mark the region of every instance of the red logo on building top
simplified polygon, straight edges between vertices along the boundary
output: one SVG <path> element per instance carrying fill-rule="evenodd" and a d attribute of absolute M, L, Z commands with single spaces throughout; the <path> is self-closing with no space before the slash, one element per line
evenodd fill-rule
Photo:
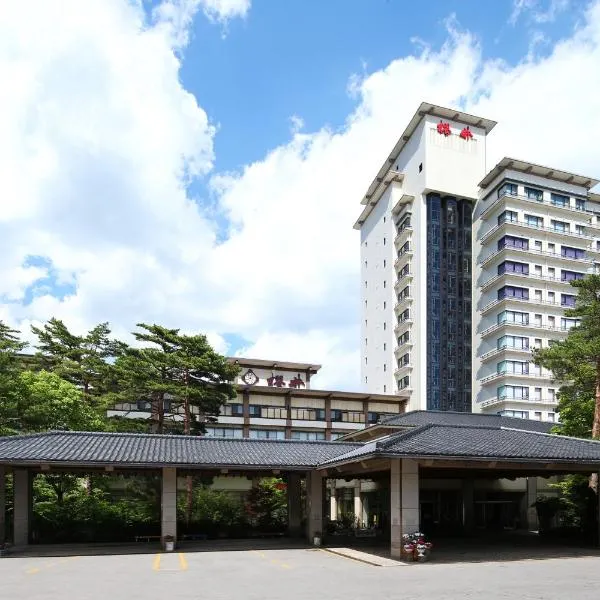
<path fill-rule="evenodd" d="M 440 121 L 437 125 L 437 132 L 442 135 L 446 136 L 446 137 L 451 135 L 450 123 Z"/>
<path fill-rule="evenodd" d="M 469 126 L 467 126 L 461 130 L 460 136 L 461 138 L 466 140 L 470 140 L 473 138 L 473 134 L 470 130 Z"/>

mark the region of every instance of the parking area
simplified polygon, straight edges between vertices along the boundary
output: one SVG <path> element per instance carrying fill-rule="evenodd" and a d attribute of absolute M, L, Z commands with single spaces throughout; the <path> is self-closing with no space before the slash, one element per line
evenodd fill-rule
<path fill-rule="evenodd" d="M 0 559 L 0 586 L 2 598 L 26 598 L 30 600 L 62 600 L 66 597 L 81 600 L 122 600 L 157 598 L 259 599 L 296 600 L 311 598 L 348 599 L 392 598 L 454 600 L 484 597 L 488 600 L 509 598 L 532 599 L 555 599 L 586 600 L 596 596 L 597 574 L 600 568 L 600 558 L 596 555 L 568 555 L 547 559 L 490 560 L 482 562 L 435 562 L 413 565 L 396 564 L 383 567 L 373 566 L 319 549 L 298 548 L 264 549 L 198 551 L 186 550 L 169 554 L 137 549 L 136 553 L 110 554 L 111 548 L 97 549 L 98 554 L 73 554 L 62 556 L 25 555 Z"/>

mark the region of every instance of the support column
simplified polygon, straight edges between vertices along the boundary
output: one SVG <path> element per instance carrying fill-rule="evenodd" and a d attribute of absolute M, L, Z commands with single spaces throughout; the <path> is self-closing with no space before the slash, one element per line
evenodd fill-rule
<path fill-rule="evenodd" d="M 307 522 L 307 537 L 310 544 L 314 544 L 314 537 L 317 535 L 322 538 L 323 526 L 323 478 L 320 472 L 314 471 L 309 471 L 306 476 Z"/>
<path fill-rule="evenodd" d="M 301 536 L 302 507 L 301 504 L 301 478 L 299 473 L 289 473 L 287 479 L 287 491 L 288 513 L 288 532 L 291 537 L 296 537 Z"/>
<path fill-rule="evenodd" d="M 402 535 L 419 532 L 420 522 L 419 489 L 419 477 L 418 462 L 408 459 L 396 459 L 391 461 L 390 485 L 391 549 L 391 556 L 397 558 L 401 557 L 402 547 Z"/>
<path fill-rule="evenodd" d="M 361 483 L 358 479 L 354 487 L 354 511 L 355 519 L 357 527 L 362 527 L 363 514 L 361 496 Z"/>
<path fill-rule="evenodd" d="M 161 513 L 161 543 L 164 550 L 166 536 L 172 536 L 176 543 L 177 539 L 177 469 L 172 467 L 164 467 L 162 471 Z"/>
<path fill-rule="evenodd" d="M 465 479 L 462 484 L 463 506 L 463 526 L 465 533 L 471 533 L 475 530 L 474 497 L 474 479 Z"/>
<path fill-rule="evenodd" d="M 538 530 L 539 525 L 538 524 L 537 511 L 534 505 L 537 499 L 537 477 L 527 477 L 526 494 L 526 512 L 527 518 L 526 527 L 529 531 Z"/>
<path fill-rule="evenodd" d="M 5 480 L 6 470 L 4 466 L 0 466 L 0 546 L 5 543 L 6 539 L 6 487 Z"/>
<path fill-rule="evenodd" d="M 31 493 L 32 481 L 30 473 L 27 469 L 14 469 L 13 474 L 14 501 L 13 510 L 13 542 L 16 547 L 22 547 L 29 545 L 30 531 L 30 522 L 32 495 Z"/>
<path fill-rule="evenodd" d="M 337 494 L 336 479 L 332 479 L 330 485 L 330 521 L 337 521 Z"/>

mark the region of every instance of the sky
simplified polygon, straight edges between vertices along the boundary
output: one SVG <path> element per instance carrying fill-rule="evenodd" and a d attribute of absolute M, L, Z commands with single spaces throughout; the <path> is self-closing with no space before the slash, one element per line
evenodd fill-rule
<path fill-rule="evenodd" d="M 424 3 L 395 0 L 62 0 L 6 0 L 0 4 L 0 302 L 0 318 L 31 340 L 30 327 L 55 316 L 79 333 L 108 320 L 116 337 L 129 340 L 137 322 L 157 323 L 191 333 L 205 333 L 218 351 L 232 355 L 323 364 L 314 387 L 360 391 L 359 332 L 359 233 L 353 229 L 364 191 L 422 100 L 458 109 L 499 121 L 488 140 L 488 168 L 505 155 L 600 178 L 600 0 L 434 0 Z"/>

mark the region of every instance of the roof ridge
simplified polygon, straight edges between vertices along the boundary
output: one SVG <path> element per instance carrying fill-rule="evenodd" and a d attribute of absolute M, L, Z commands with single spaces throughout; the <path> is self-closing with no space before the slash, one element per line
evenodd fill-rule
<path fill-rule="evenodd" d="M 600 439 L 587 438 L 583 438 L 572 436 L 568 436 L 560 434 L 549 432 L 540 431 L 534 430 L 526 430 L 518 429 L 510 427 L 500 427 L 500 429 L 510 431 L 519 431 L 539 435 L 555 438 L 573 440 L 587 442 L 592 442 L 600 445 Z"/>
<path fill-rule="evenodd" d="M 17 438 L 21 440 L 26 439 L 44 436 L 47 435 L 54 435 L 60 433 L 65 433 L 58 430 L 47 430 L 49 431 L 37 432 L 33 432 L 21 434 L 18 433 L 10 435 L 0 436 L 0 443 L 6 440 Z"/>
<path fill-rule="evenodd" d="M 411 429 L 407 431 L 399 432 L 394 434 L 390 434 L 390 436 L 383 440 L 376 442 L 375 448 L 375 452 L 381 449 L 384 449 L 391 445 L 395 444 L 400 439 L 406 439 L 410 437 L 418 434 L 435 426 L 434 424 L 429 423 L 423 425 L 415 426 Z"/>
<path fill-rule="evenodd" d="M 290 444 L 306 443 L 324 445 L 352 446 L 359 447 L 363 446 L 365 442 L 337 442 L 337 440 L 310 440 L 276 439 L 236 438 L 230 438 L 202 435 L 149 433 L 135 432 L 86 431 L 64 430 L 51 430 L 44 432 L 38 432 L 30 434 L 9 436 L 0 437 L 0 442 L 4 439 L 14 438 L 23 439 L 28 437 L 32 437 L 50 435 L 72 435 L 79 436 L 88 435 L 96 437 L 104 436 L 111 437 L 146 438 L 177 439 L 191 439 L 214 440 L 232 442 L 258 443 L 265 442 L 292 443 Z"/>

